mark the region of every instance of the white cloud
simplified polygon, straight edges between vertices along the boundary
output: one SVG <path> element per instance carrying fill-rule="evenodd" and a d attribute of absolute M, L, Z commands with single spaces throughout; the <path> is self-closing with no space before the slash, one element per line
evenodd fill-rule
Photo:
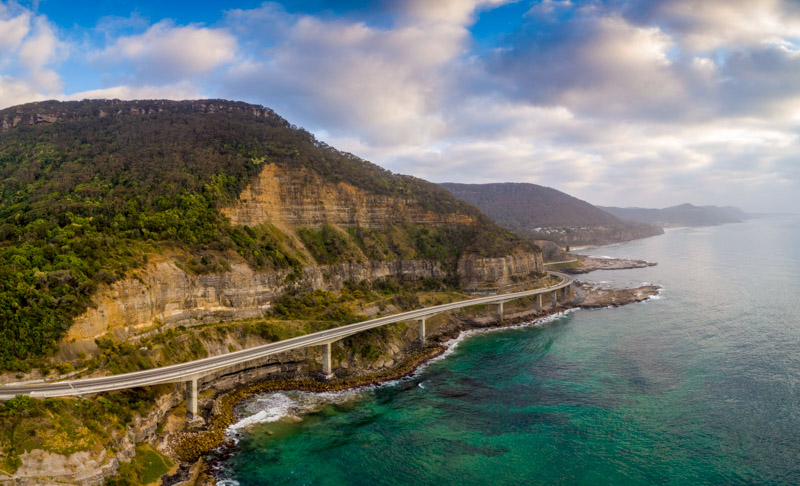
<path fill-rule="evenodd" d="M 47 96 L 33 89 L 30 83 L 9 77 L 0 75 L 0 109 L 19 104 L 47 99 Z"/>
<path fill-rule="evenodd" d="M 36 20 L 35 25 L 34 34 L 26 38 L 19 51 L 19 60 L 22 65 L 32 70 L 38 70 L 56 59 L 56 53 L 61 44 L 56 37 L 55 33 L 46 20 L 40 17 Z"/>
<path fill-rule="evenodd" d="M 452 82 L 450 69 L 452 61 L 465 53 L 470 34 L 463 25 L 442 22 L 436 30 L 412 23 L 388 29 L 376 28 L 363 23 L 338 20 L 327 21 L 308 16 L 294 16 L 269 9 L 277 24 L 287 26 L 284 37 L 261 53 L 265 60 L 257 59 L 244 62 L 229 71 L 227 81 L 227 93 L 246 93 L 248 97 L 260 100 L 309 128 L 325 128 L 336 136 L 354 130 L 373 143 L 395 144 L 408 139 L 422 143 L 441 135 L 445 129 L 439 105 L 447 95 L 447 86 Z"/>
<path fill-rule="evenodd" d="M 680 35 L 681 44 L 687 49 L 695 51 L 708 51 L 720 48 L 728 48 L 740 46 L 755 46 L 767 43 L 781 43 L 800 37 L 800 9 L 790 1 L 778 0 L 673 0 L 652 2 L 646 18 L 659 23 Z"/>
<path fill-rule="evenodd" d="M 404 0 L 399 2 L 398 9 L 400 12 L 415 18 L 430 22 L 442 22 L 454 24 L 463 25 L 470 23 L 477 10 L 484 8 L 489 9 L 511 1 L 509 0 L 438 0 L 434 1 L 426 0 Z"/>
<path fill-rule="evenodd" d="M 67 45 L 59 39 L 54 28 L 44 16 L 34 14 L 29 10 L 16 4 L 0 4 L 0 66 L 6 72 L 0 76 L 0 105 L 5 106 L 44 99 L 61 92 L 62 84 L 61 77 L 54 69 L 68 54 Z"/>
<path fill-rule="evenodd" d="M 15 16 L 6 16 L 10 13 L 5 9 L 0 7 L 0 53 L 11 51 L 15 51 L 19 46 L 23 39 L 28 33 L 30 29 L 30 22 L 31 16 L 29 12 L 22 12 Z"/>
<path fill-rule="evenodd" d="M 237 51 L 237 39 L 223 29 L 213 29 L 196 25 L 176 26 L 171 21 L 160 21 L 141 34 L 121 37 L 105 49 L 90 56 L 91 59 L 107 64 L 131 64 L 140 80 L 178 80 L 190 77 L 208 74 L 218 68 L 233 61 Z"/>

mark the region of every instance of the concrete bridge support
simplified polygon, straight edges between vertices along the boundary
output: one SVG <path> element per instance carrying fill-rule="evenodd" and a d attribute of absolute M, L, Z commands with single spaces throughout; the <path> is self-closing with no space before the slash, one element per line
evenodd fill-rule
<path fill-rule="evenodd" d="M 503 321 L 504 308 L 504 304 L 505 303 L 501 302 L 497 304 L 498 321 L 501 322 Z"/>
<path fill-rule="evenodd" d="M 331 343 L 326 343 L 323 345 L 322 370 L 323 375 L 330 375 L 332 370 L 331 359 Z"/>
<path fill-rule="evenodd" d="M 192 420 L 198 416 L 198 381 L 196 377 L 186 382 L 186 396 L 187 410 L 187 414 Z"/>
<path fill-rule="evenodd" d="M 537 309 L 540 310 L 541 310 L 543 306 L 542 300 L 542 294 L 538 294 L 536 295 L 537 301 Z"/>
<path fill-rule="evenodd" d="M 557 304 L 557 290 L 555 290 L 551 293 L 552 295 L 552 305 L 555 307 Z"/>
<path fill-rule="evenodd" d="M 426 322 L 425 318 L 423 318 L 418 320 L 419 338 L 419 342 L 424 342 L 426 338 Z"/>

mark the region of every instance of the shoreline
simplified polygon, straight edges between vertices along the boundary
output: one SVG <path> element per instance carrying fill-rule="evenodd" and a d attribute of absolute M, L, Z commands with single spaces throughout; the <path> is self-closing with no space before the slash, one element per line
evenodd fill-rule
<path fill-rule="evenodd" d="M 418 369 L 453 348 L 444 344 L 456 340 L 460 342 L 464 333 L 472 331 L 489 331 L 536 324 L 568 311 L 584 308 L 614 307 L 648 300 L 659 293 L 661 287 L 649 286 L 616 290 L 613 295 L 603 293 L 587 300 L 587 294 L 595 294 L 598 290 L 586 283 L 577 283 L 576 298 L 548 310 L 527 309 L 510 315 L 501 322 L 492 317 L 488 318 L 459 319 L 458 323 L 450 329 L 444 329 L 438 334 L 430 336 L 426 344 L 412 344 L 407 355 L 394 367 L 386 370 L 324 381 L 314 377 L 274 378 L 244 386 L 218 395 L 215 399 L 207 424 L 195 432 L 184 432 L 177 437 L 173 450 L 175 456 L 183 465 L 177 474 L 163 479 L 180 479 L 189 469 L 198 464 L 205 456 L 226 445 L 228 427 L 236 423 L 235 408 L 245 400 L 259 393 L 284 391 L 335 392 L 377 386 L 413 375 Z"/>

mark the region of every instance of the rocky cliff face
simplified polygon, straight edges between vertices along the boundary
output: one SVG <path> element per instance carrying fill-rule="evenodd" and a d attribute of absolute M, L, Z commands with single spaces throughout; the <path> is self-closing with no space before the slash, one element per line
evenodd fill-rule
<path fill-rule="evenodd" d="M 118 281 L 96 295 L 95 306 L 76 319 L 61 344 L 58 359 L 75 359 L 81 351 L 90 354 L 97 349 L 94 340 L 110 333 L 120 339 L 128 338 L 158 323 L 165 327 L 190 326 L 204 323 L 257 317 L 269 309 L 272 301 L 287 290 L 286 277 L 290 271 L 255 272 L 245 263 L 234 263 L 230 272 L 201 275 L 189 275 L 178 267 L 174 261 L 165 258 L 152 263 L 135 277 Z M 373 281 L 390 276 L 401 276 L 405 278 L 443 278 L 445 274 L 438 262 L 428 261 L 404 260 L 387 262 L 369 261 L 327 266 L 309 266 L 304 269 L 300 284 L 315 289 L 340 289 L 345 281 Z"/>
<path fill-rule="evenodd" d="M 380 229 L 395 223 L 409 222 L 434 225 L 463 224 L 475 223 L 473 218 L 463 214 L 439 214 L 427 211 L 411 200 L 394 197 L 375 195 L 345 183 L 336 184 L 324 181 L 321 177 L 306 169 L 300 168 L 290 170 L 282 169 L 268 163 L 263 169 L 257 179 L 242 192 L 238 201 L 231 207 L 223 211 L 233 223 L 253 226 L 264 223 L 270 223 L 279 227 L 317 227 L 327 224 L 346 226 L 358 226 Z"/>
<path fill-rule="evenodd" d="M 462 287 L 468 289 L 475 289 L 500 287 L 512 284 L 515 277 L 525 278 L 534 273 L 543 273 L 544 269 L 541 254 L 525 253 L 516 253 L 516 254 L 498 258 L 480 258 L 472 256 L 462 257 L 458 263 L 458 271 L 459 281 Z"/>

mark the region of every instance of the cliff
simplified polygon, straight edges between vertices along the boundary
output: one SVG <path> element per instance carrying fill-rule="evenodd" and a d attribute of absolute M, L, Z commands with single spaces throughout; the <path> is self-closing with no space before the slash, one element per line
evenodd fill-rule
<path fill-rule="evenodd" d="M 467 214 L 434 212 L 407 198 L 372 193 L 344 182 L 335 183 L 327 182 L 319 175 L 305 168 L 293 168 L 283 169 L 267 163 L 252 183 L 243 190 L 235 204 L 221 210 L 233 224 L 252 226 L 269 223 L 282 228 L 293 227 L 320 227 L 325 224 L 383 229 L 395 224 L 408 223 L 439 226 L 476 224 L 477 217 Z"/>
<path fill-rule="evenodd" d="M 60 344 L 57 359 L 72 360 L 85 353 L 91 356 L 97 351 L 96 339 L 110 334 L 119 339 L 127 339 L 144 333 L 157 325 L 159 332 L 178 326 L 191 326 L 215 322 L 262 317 L 268 314 L 275 299 L 291 288 L 299 286 L 314 290 L 338 290 L 347 282 L 374 282 L 390 276 L 396 276 L 408 279 L 442 279 L 446 275 L 437 262 L 415 260 L 376 262 L 352 262 L 328 266 L 309 266 L 304 268 L 300 280 L 287 283 L 288 270 L 269 272 L 256 272 L 243 262 L 233 264 L 230 272 L 201 275 L 191 275 L 180 269 L 172 259 L 162 257 L 161 261 L 151 263 L 134 278 L 122 279 L 95 294 L 93 307 L 77 317 Z"/>

